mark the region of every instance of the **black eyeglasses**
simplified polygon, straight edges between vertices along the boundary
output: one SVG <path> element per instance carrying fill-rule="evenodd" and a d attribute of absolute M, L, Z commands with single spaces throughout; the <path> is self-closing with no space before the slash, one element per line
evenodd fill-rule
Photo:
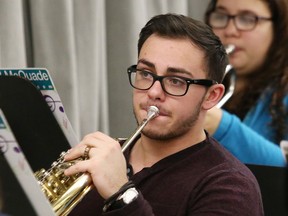
<path fill-rule="evenodd" d="M 212 80 L 206 79 L 191 79 L 183 77 L 177 76 L 159 76 L 153 73 L 149 72 L 145 70 L 137 69 L 137 65 L 131 65 L 127 70 L 129 78 L 130 85 L 134 88 L 140 90 L 147 90 L 151 88 L 155 82 L 155 81 L 159 81 L 164 92 L 165 92 L 170 95 L 177 96 L 182 96 L 186 94 L 188 90 L 190 84 L 202 85 L 203 86 L 209 87 L 213 85 L 213 84 L 217 84 L 217 82 Z"/>
<path fill-rule="evenodd" d="M 231 15 L 219 12 L 212 12 L 209 16 L 209 23 L 212 28 L 218 29 L 222 29 L 226 28 L 228 24 L 230 19 L 233 19 L 234 23 L 234 24 L 238 30 L 243 31 L 249 31 L 254 29 L 259 21 L 261 20 L 265 21 L 269 21 L 273 19 L 269 17 L 265 17 L 257 16 L 255 15 L 250 13 L 246 13 L 235 15 Z"/>

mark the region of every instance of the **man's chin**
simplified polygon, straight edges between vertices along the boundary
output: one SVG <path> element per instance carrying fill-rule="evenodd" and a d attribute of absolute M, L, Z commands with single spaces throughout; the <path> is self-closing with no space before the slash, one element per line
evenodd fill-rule
<path fill-rule="evenodd" d="M 151 139 L 158 140 L 162 140 L 160 141 L 171 139 L 175 137 L 175 134 L 174 134 L 170 132 L 166 132 L 162 131 L 161 132 L 154 130 L 156 131 L 152 130 L 145 130 L 145 128 L 142 132 L 143 135 Z"/>

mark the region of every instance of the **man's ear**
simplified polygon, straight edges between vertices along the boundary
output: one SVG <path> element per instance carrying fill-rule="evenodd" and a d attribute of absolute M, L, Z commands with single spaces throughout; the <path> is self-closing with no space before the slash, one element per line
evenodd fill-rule
<path fill-rule="evenodd" d="M 220 101 L 224 94 L 225 90 L 225 88 L 223 84 L 213 84 L 208 90 L 206 94 L 205 99 L 203 102 L 202 107 L 203 109 L 208 110 L 215 106 Z"/>

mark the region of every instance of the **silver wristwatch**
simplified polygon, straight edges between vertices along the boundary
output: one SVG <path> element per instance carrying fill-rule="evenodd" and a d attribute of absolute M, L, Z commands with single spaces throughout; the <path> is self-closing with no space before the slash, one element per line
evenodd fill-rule
<path fill-rule="evenodd" d="M 136 199 L 137 199 L 137 198 L 139 194 L 139 192 L 135 189 L 137 188 L 133 187 L 128 189 L 116 199 L 118 200 L 116 201 L 120 201 L 122 200 L 125 205 L 126 203 L 126 205 L 130 203 Z"/>

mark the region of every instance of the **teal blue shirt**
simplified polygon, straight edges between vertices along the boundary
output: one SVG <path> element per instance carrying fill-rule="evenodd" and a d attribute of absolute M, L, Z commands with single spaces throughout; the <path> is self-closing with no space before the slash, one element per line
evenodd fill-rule
<path fill-rule="evenodd" d="M 271 92 L 267 92 L 262 95 L 255 107 L 250 110 L 242 122 L 238 117 L 223 110 L 223 115 L 219 126 L 214 135 L 215 138 L 227 149 L 242 162 L 248 164 L 266 165 L 283 167 L 286 166 L 286 161 L 283 153 L 278 143 L 275 142 L 274 138 L 274 130 L 269 125 L 271 121 L 271 116 L 269 112 L 269 105 L 271 98 Z M 284 103 L 287 111 L 288 107 L 288 96 L 285 96 Z M 284 140 L 288 140 L 288 135 L 286 132 Z M 288 124 L 288 119 L 286 119 L 286 123 Z"/>

